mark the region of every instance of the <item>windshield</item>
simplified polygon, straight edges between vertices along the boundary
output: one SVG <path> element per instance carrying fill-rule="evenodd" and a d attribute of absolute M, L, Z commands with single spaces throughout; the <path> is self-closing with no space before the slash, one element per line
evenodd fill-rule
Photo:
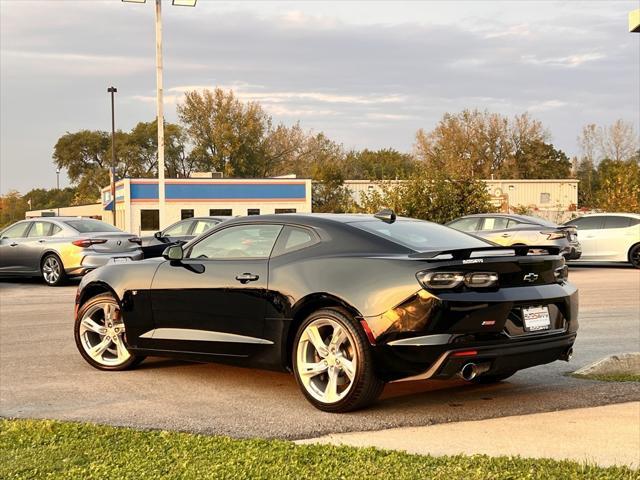
<path fill-rule="evenodd" d="M 63 222 L 76 230 L 80 233 L 105 232 L 122 232 L 117 228 L 104 222 L 92 219 L 76 219 L 72 220 L 66 220 Z"/>
<path fill-rule="evenodd" d="M 460 248 L 473 248 L 486 247 L 492 244 L 445 226 L 425 221 L 415 220 L 399 220 L 391 224 L 376 220 L 353 222 L 352 225 L 356 227 L 387 239 L 399 244 L 417 251 L 442 250 L 448 250 Z"/>

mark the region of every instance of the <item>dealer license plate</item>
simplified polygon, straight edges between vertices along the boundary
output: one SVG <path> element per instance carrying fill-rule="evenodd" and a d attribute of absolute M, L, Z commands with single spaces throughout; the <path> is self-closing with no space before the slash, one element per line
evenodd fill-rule
<path fill-rule="evenodd" d="M 548 330 L 550 327 L 550 316 L 547 306 L 539 306 L 535 307 L 522 308 L 523 316 L 523 325 L 525 331 L 532 332 L 544 330 Z"/>

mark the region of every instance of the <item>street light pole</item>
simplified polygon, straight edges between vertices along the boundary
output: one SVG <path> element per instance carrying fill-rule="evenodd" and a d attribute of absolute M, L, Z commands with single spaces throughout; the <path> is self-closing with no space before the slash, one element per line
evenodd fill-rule
<path fill-rule="evenodd" d="M 162 46 L 162 31 L 161 0 L 155 0 L 155 23 L 156 45 L 156 55 L 157 111 L 158 171 L 158 192 L 159 214 L 159 231 L 166 226 L 165 195 L 165 162 L 164 155 L 165 151 L 164 130 L 163 101 L 163 69 Z"/>
<path fill-rule="evenodd" d="M 112 125 L 111 134 L 112 139 L 111 152 L 111 183 L 112 215 L 113 225 L 116 226 L 116 202 L 115 183 L 116 165 L 115 142 L 115 119 L 114 96 L 118 89 L 112 86 L 107 89 L 111 96 L 111 127 Z"/>
<path fill-rule="evenodd" d="M 59 191 L 60 189 L 59 177 L 60 173 L 60 167 L 56 168 L 56 175 L 57 177 L 56 182 L 56 186 L 57 184 L 56 190 Z M 58 205 L 57 212 L 58 217 L 60 214 L 60 209 Z M 59 206 L 59 203 L 58 204 Z"/>
<path fill-rule="evenodd" d="M 162 229 L 166 224 L 165 193 L 165 152 L 164 129 L 163 100 L 163 68 L 162 45 L 162 21 L 161 0 L 155 0 L 155 24 L 156 46 L 156 76 L 157 88 L 156 105 L 157 109 L 158 163 L 158 183 L 159 229 Z M 172 0 L 172 5 L 177 6 L 182 6 L 195 7 L 197 0 Z M 126 3 L 135 3 L 144 4 L 147 0 L 121 0 Z"/>

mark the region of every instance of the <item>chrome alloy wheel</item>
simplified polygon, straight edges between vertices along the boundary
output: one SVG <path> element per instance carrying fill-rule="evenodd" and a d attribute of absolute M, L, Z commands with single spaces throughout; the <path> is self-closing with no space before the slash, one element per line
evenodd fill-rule
<path fill-rule="evenodd" d="M 59 280 L 61 273 L 61 266 L 59 260 L 55 256 L 49 255 L 45 260 L 43 264 L 42 269 L 43 276 L 45 280 L 48 284 L 55 284 Z"/>
<path fill-rule="evenodd" d="M 122 323 L 117 305 L 107 302 L 95 304 L 85 312 L 79 326 L 79 335 L 81 344 L 87 354 L 96 362 L 104 366 L 120 366 L 129 360 L 131 356 L 123 342 L 123 338 L 125 331 L 124 323 Z"/>
<path fill-rule="evenodd" d="M 344 398 L 352 387 L 358 365 L 355 352 L 354 341 L 350 333 L 336 321 L 328 318 L 319 318 L 307 325 L 298 342 L 296 355 L 298 375 L 306 391 L 318 401 L 329 404 L 337 402 Z"/>

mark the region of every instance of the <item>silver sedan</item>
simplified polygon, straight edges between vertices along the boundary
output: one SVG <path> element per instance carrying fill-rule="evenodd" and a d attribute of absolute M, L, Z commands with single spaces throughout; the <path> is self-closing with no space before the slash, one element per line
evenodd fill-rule
<path fill-rule="evenodd" d="M 104 222 L 92 219 L 75 217 L 47 217 L 40 219 L 34 219 L 17 222 L 0 232 L 0 278 L 18 276 L 42 276 L 48 285 L 53 286 L 63 284 L 68 277 L 80 276 L 112 260 L 117 261 L 139 260 L 143 257 L 139 238 Z"/>

